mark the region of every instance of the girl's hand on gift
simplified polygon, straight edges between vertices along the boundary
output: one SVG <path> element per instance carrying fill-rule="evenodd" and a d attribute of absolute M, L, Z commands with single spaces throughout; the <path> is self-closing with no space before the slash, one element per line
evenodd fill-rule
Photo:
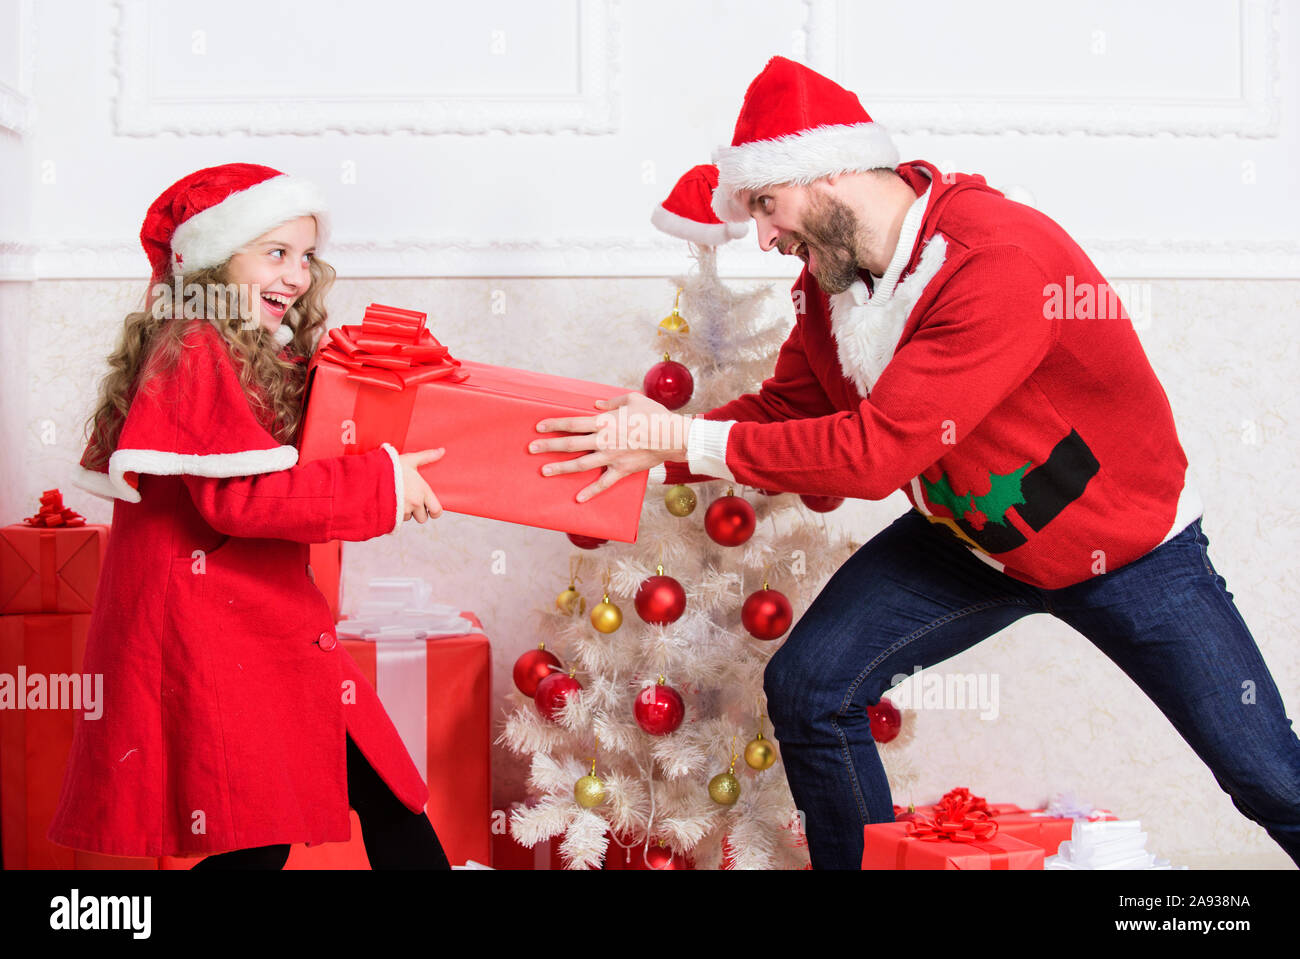
<path fill-rule="evenodd" d="M 404 486 L 404 521 L 413 517 L 422 524 L 430 517 L 438 518 L 443 510 L 434 494 L 416 468 L 440 460 L 446 449 L 434 449 L 411 453 L 402 454 L 398 457 L 403 470 Z"/>
<path fill-rule="evenodd" d="M 549 418 L 536 425 L 537 432 L 566 432 L 575 435 L 531 441 L 529 452 L 547 452 L 589 450 L 587 454 L 564 461 L 547 464 L 541 471 L 548 476 L 606 468 L 599 479 L 578 493 L 577 501 L 587 501 L 628 475 L 647 470 L 665 461 L 685 461 L 691 416 L 674 413 L 641 393 L 633 392 L 608 400 L 595 401 L 595 408 L 607 411 L 594 416 Z"/>

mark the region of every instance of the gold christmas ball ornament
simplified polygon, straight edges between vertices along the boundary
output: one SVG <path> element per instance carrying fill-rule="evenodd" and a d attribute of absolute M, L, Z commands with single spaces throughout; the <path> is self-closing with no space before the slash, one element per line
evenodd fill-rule
<path fill-rule="evenodd" d="M 766 740 L 761 733 L 746 745 L 744 753 L 745 762 L 752 768 L 759 771 L 769 769 L 776 761 L 776 751 L 770 741 Z"/>
<path fill-rule="evenodd" d="M 661 321 L 659 325 L 662 330 L 672 333 L 689 333 L 689 327 L 688 323 L 675 306 L 673 311 Z"/>
<path fill-rule="evenodd" d="M 593 774 L 582 776 L 575 784 L 574 789 L 575 801 L 584 808 L 592 808 L 603 803 L 606 798 L 605 786 L 602 780 Z"/>
<path fill-rule="evenodd" d="M 671 333 L 678 333 L 685 334 L 689 333 L 689 326 L 685 318 L 679 313 L 680 289 L 678 289 L 675 299 L 673 308 L 670 314 L 660 321 L 659 326 L 661 330 Z"/>
<path fill-rule="evenodd" d="M 710 780 L 708 790 L 713 801 L 726 806 L 734 805 L 740 794 L 740 784 L 737 778 L 730 772 L 725 772 L 717 775 Z"/>
<path fill-rule="evenodd" d="M 665 494 L 665 503 L 668 510 L 673 516 L 684 517 L 689 515 L 696 509 L 697 501 L 695 492 L 688 486 L 684 484 L 678 484 L 670 488 Z"/>
<path fill-rule="evenodd" d="M 606 592 L 602 602 L 593 607 L 590 616 L 591 623 L 599 631 L 606 634 L 615 632 L 622 624 L 623 616 L 619 607 L 611 602 Z"/>
<path fill-rule="evenodd" d="M 572 582 L 569 587 L 558 595 L 556 599 L 556 606 L 562 612 L 571 615 L 585 611 L 585 600 L 576 590 Z"/>

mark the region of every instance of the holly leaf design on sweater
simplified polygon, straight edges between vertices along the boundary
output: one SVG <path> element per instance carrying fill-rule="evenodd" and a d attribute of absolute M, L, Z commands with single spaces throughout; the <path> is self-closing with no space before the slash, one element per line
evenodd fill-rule
<path fill-rule="evenodd" d="M 927 499 L 933 504 L 945 507 L 957 518 L 978 517 L 981 521 L 975 524 L 977 529 L 982 529 L 986 521 L 1006 526 L 1005 513 L 1010 506 L 1025 503 L 1021 485 L 1024 474 L 1032 465 L 1032 461 L 1028 461 L 1018 469 L 1006 474 L 989 473 L 990 483 L 990 493 L 976 497 L 968 493 L 959 495 L 952 488 L 948 475 L 944 472 L 937 483 L 932 483 L 922 476 L 920 481 L 924 487 Z"/>

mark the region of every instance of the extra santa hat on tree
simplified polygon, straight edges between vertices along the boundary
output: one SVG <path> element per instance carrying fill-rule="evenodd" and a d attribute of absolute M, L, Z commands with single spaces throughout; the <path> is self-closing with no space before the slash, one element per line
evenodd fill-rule
<path fill-rule="evenodd" d="M 719 184 L 713 195 L 712 208 L 724 222 L 748 222 L 751 213 L 738 201 L 737 192 L 786 183 L 805 185 L 823 177 L 878 168 L 896 169 L 900 161 L 898 151 L 885 128 L 871 119 L 855 94 L 801 64 L 779 56 L 772 58 L 747 90 L 730 147 L 718 147 L 713 158 L 719 170 Z"/>
<path fill-rule="evenodd" d="M 718 219 L 711 206 L 714 191 L 718 184 L 718 168 L 712 165 L 705 164 L 693 167 L 680 177 L 670 194 L 652 213 L 651 223 L 664 233 L 699 245 L 717 247 L 733 239 L 743 237 L 748 231 L 748 223 L 725 223 Z"/>

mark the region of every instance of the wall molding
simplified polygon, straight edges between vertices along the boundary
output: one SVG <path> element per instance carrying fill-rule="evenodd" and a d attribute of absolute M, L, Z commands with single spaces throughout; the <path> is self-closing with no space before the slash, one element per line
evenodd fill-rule
<path fill-rule="evenodd" d="M 36 105 L 32 94 L 37 34 L 34 0 L 20 0 L 18 7 L 18 23 L 15 32 L 18 38 L 19 57 L 17 87 L 0 81 L 0 127 L 22 136 L 33 128 L 36 116 Z"/>
<path fill-rule="evenodd" d="M 463 238 L 431 239 L 341 239 L 324 254 L 342 278 L 592 277 L 651 277 L 678 274 L 689 265 L 688 245 L 676 239 L 627 235 L 623 236 L 495 241 Z M 1300 240 L 1265 240 L 1242 242 L 1183 239 L 1112 238 L 1079 241 L 1104 275 L 1112 279 L 1300 279 Z M 70 240 L 37 244 L 0 243 L 0 280 L 145 279 L 148 265 L 136 241 Z M 719 269 L 722 276 L 740 278 L 795 278 L 795 262 L 784 263 L 778 253 L 761 253 L 750 237 L 719 250 Z"/>
<path fill-rule="evenodd" d="M 345 98 L 248 96 L 242 98 L 193 96 L 156 99 L 149 88 L 150 0 L 116 0 L 115 48 L 112 61 L 117 82 L 114 117 L 116 134 L 126 136 L 251 134 L 256 135 L 315 135 L 333 131 L 349 134 L 392 134 L 396 133 L 481 135 L 496 131 L 512 134 L 554 134 L 568 132 L 589 135 L 616 133 L 620 127 L 622 53 L 620 0 L 576 0 L 579 26 L 578 68 L 579 96 L 546 96 L 520 91 L 518 97 L 486 96 L 442 96 L 434 92 L 401 96 L 361 94 Z"/>
<path fill-rule="evenodd" d="M 1062 135 L 1080 133 L 1097 136 L 1119 135 L 1217 137 L 1227 135 L 1256 138 L 1279 136 L 1281 124 L 1281 17 L 1279 0 L 1238 0 L 1243 93 L 1239 99 L 1223 102 L 1187 98 L 1153 99 L 1136 98 L 1121 102 L 1055 97 L 1036 100 L 1031 96 L 1012 102 L 979 96 L 932 98 L 875 98 L 868 107 L 870 113 L 890 116 L 889 128 L 892 133 L 1001 136 L 1008 133 Z M 805 0 L 806 65 L 838 81 L 842 75 L 840 51 L 840 11 L 843 0 Z"/>

